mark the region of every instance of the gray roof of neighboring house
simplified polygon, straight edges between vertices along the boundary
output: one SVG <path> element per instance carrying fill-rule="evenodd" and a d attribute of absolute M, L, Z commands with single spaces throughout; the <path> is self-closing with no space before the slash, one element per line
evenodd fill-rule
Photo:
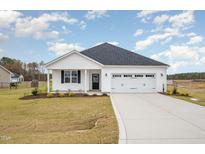
<path fill-rule="evenodd" d="M 147 65 L 164 66 L 168 66 L 167 64 L 148 58 L 138 54 L 127 50 L 110 44 L 108 43 L 104 43 L 99 45 L 85 50 L 80 52 L 80 53 L 89 57 L 102 64 L 107 65 Z"/>

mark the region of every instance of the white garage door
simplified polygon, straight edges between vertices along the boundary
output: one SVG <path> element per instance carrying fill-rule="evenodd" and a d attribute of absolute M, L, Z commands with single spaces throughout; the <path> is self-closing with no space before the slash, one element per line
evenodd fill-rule
<path fill-rule="evenodd" d="M 156 90 L 156 78 L 155 74 L 112 74 L 111 85 L 111 91 L 114 92 L 155 92 Z"/>

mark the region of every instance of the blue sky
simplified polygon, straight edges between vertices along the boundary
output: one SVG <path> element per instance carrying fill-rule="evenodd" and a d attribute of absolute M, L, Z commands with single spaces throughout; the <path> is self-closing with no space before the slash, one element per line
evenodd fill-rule
<path fill-rule="evenodd" d="M 103 42 L 108 42 L 133 51 L 143 55 L 166 63 L 170 65 L 167 73 L 192 72 L 200 72 L 205 71 L 205 34 L 204 27 L 205 11 L 0 11 L 0 57 L 7 56 L 21 60 L 25 62 L 37 61 L 38 62 L 42 60 L 46 62 L 56 57 L 74 49 L 81 50 L 94 46 Z"/>

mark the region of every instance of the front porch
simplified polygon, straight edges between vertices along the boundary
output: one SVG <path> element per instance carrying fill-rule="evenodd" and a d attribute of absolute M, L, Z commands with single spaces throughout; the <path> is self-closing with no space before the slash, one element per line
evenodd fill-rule
<path fill-rule="evenodd" d="M 91 93 L 99 94 L 101 93 L 102 79 L 101 81 L 102 76 L 101 69 L 80 69 L 76 70 L 72 69 L 66 69 L 62 70 L 58 69 L 54 69 L 52 70 L 48 70 L 47 75 L 47 91 L 48 93 L 53 92 L 66 92 L 83 93 L 87 93 L 91 94 Z M 50 88 L 50 75 L 48 74 L 52 74 L 52 85 Z"/>

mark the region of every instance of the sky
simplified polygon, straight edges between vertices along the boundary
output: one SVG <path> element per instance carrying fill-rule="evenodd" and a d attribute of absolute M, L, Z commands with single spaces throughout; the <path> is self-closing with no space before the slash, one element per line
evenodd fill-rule
<path fill-rule="evenodd" d="M 205 11 L 127 11 L 100 11 L 92 10 L 88 11 L 83 11 L 0 11 L 0 57 L 5 56 L 21 60 L 24 62 L 30 62 L 34 61 L 38 62 L 42 61 L 47 62 L 59 56 L 75 49 L 79 51 L 89 48 L 102 43 L 107 42 L 159 61 L 169 64 L 168 74 L 188 72 L 205 72 L 205 33 L 204 29 L 205 25 Z"/>

